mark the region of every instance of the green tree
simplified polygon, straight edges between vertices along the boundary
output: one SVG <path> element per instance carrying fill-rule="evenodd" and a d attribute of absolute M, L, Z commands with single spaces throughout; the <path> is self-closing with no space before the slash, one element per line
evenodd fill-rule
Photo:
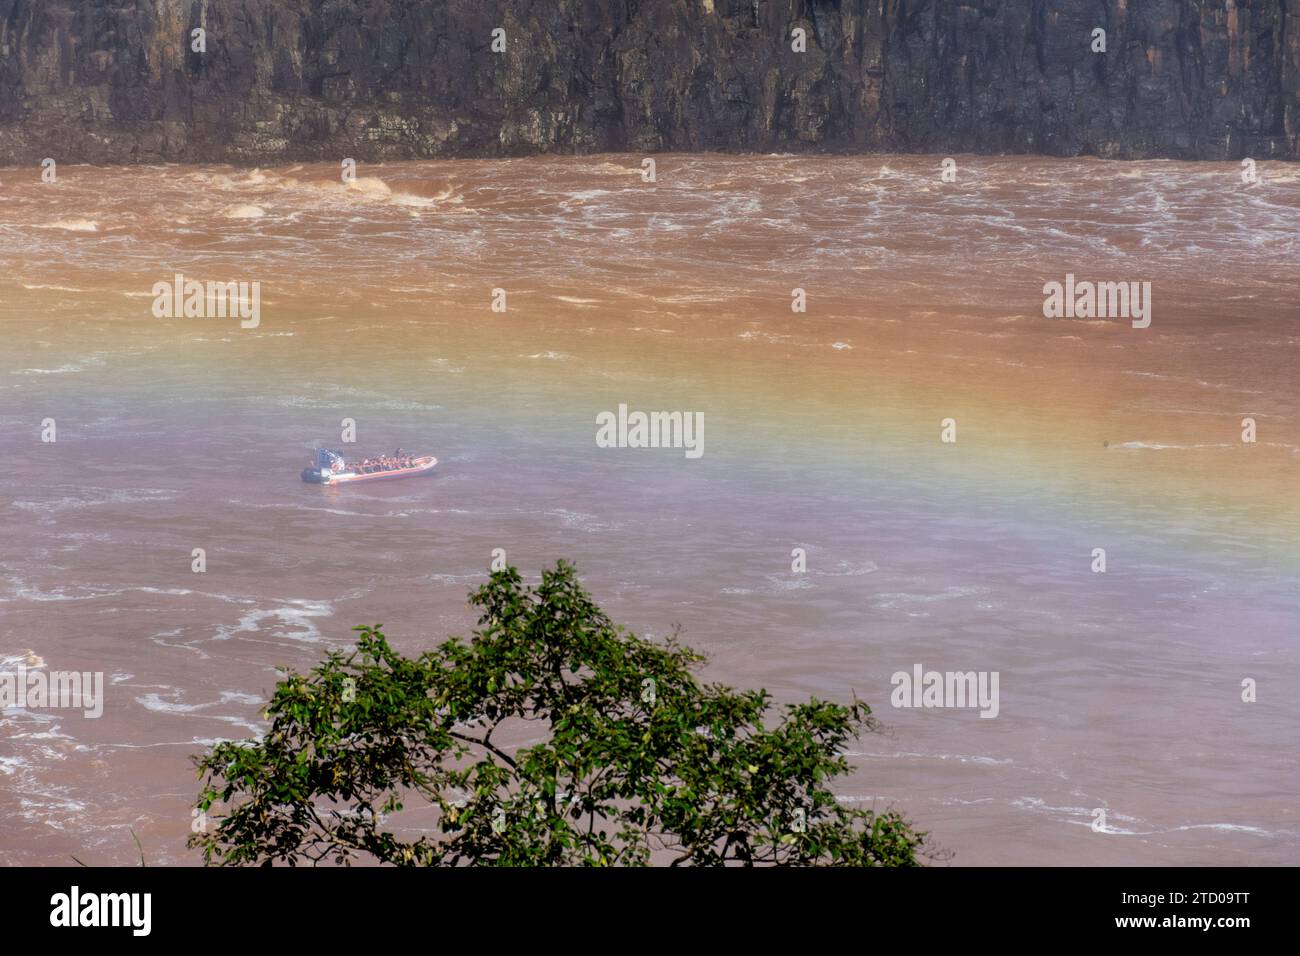
<path fill-rule="evenodd" d="M 268 708 L 269 732 L 256 742 L 222 742 L 195 760 L 204 785 L 197 804 L 206 816 L 219 803 L 226 811 L 189 839 L 211 864 L 348 862 L 363 855 L 397 865 L 717 865 L 726 863 L 800 865 L 914 865 L 925 837 L 894 811 L 880 813 L 839 803 L 828 785 L 849 770 L 843 745 L 875 726 L 868 707 L 855 698 L 848 706 L 817 700 L 776 708 L 766 692 L 699 684 L 691 674 L 704 659 L 672 638 L 656 644 L 616 628 L 580 585 L 573 567 L 561 561 L 530 588 L 513 567 L 496 573 L 469 598 L 482 614 L 471 641 L 454 638 L 414 660 L 393 651 L 378 626 L 361 627 L 355 651 L 332 653 L 306 677 L 291 673 L 278 684 Z M 386 828 L 388 817 L 414 802 L 436 807 L 434 834 L 404 839 Z M 511 736 L 527 745 L 506 746 Z"/>

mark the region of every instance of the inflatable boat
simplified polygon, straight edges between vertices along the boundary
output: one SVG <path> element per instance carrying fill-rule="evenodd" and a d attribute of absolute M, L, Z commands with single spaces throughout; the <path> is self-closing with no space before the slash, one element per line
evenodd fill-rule
<path fill-rule="evenodd" d="M 415 457 L 408 459 L 405 465 L 366 465 L 345 462 L 341 455 L 322 450 L 318 455 L 316 465 L 303 470 L 301 475 L 303 482 L 326 485 L 336 485 L 397 479 L 431 473 L 438 460 L 432 456 Z"/>

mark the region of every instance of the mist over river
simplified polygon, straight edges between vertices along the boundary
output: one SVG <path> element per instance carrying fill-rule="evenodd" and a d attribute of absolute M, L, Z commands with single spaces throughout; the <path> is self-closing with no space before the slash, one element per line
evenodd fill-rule
<path fill-rule="evenodd" d="M 957 182 L 942 182 L 939 156 L 726 156 L 659 155 L 654 182 L 643 180 L 640 155 L 363 164 L 350 185 L 333 164 L 277 168 L 60 166 L 52 184 L 35 168 L 0 168 L 0 669 L 104 672 L 104 714 L 13 706 L 0 710 L 0 864 L 135 863 L 134 829 L 150 864 L 201 862 L 184 847 L 198 784 L 189 757 L 215 741 L 258 735 L 279 665 L 304 670 L 372 622 L 413 655 L 475 624 L 465 594 L 485 580 L 496 548 L 529 579 L 564 556 L 612 619 L 645 636 L 671 632 L 708 656 L 705 679 L 769 689 L 779 701 L 860 696 L 884 725 L 856 743 L 841 799 L 902 810 L 959 864 L 1300 864 L 1300 654 L 1300 168 L 1262 161 L 1251 185 L 1236 164 L 956 156 Z M 440 459 L 433 477 L 330 489 L 298 480 L 316 442 L 339 448 L 344 419 L 355 420 L 357 456 L 403 449 Z M 891 707 L 892 674 L 924 670 L 998 672 L 999 710 Z M 597 416 L 620 407 L 702 414 L 703 450 L 598 447 Z M 1150 327 L 1115 318 L 1044 318 L 1045 282 L 1150 282 Z M 259 319 L 156 317 L 154 286 L 180 274 L 189 280 L 259 283 Z"/>

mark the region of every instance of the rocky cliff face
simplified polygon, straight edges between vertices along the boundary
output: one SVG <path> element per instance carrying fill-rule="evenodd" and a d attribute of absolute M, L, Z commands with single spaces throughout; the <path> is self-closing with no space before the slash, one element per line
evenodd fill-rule
<path fill-rule="evenodd" d="M 67 162 L 225 161 L 260 164 L 301 159 L 432 157 L 627 150 L 1030 152 L 1117 157 L 1300 158 L 1300 0 L 404 0 L 0 0 L 0 163 Z M 1092 52 L 1095 28 L 1105 29 L 1106 53 Z M 493 30 L 504 29 L 504 52 L 493 51 Z M 806 35 L 806 52 L 795 52 L 796 28 Z"/>

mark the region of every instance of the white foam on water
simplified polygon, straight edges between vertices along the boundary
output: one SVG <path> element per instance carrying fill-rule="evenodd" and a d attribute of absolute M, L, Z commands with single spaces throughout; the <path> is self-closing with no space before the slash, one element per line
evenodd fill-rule
<path fill-rule="evenodd" d="M 1185 445 L 1181 444 L 1150 443 L 1138 441 L 1119 443 L 1113 443 L 1109 447 L 1122 449 L 1137 450 L 1189 450 L 1211 448 L 1226 448 L 1239 447 L 1239 445 L 1231 443 L 1206 443 Z"/>
<path fill-rule="evenodd" d="M 391 202 L 396 205 L 413 208 L 428 208 L 438 205 L 439 202 L 444 201 L 450 197 L 450 189 L 436 197 L 425 197 L 403 192 L 392 193 Z"/>
<path fill-rule="evenodd" d="M 1211 824 L 1197 824 L 1174 827 L 1172 831 L 1186 831 L 1202 829 L 1242 832 L 1265 836 L 1271 836 L 1272 832 L 1262 828 L 1246 825 L 1223 823 L 1215 823 Z"/>
<path fill-rule="evenodd" d="M 80 357 L 73 362 L 63 364 L 54 368 L 32 368 L 16 370 L 11 374 L 20 375 L 33 375 L 64 374 L 82 371 L 89 367 L 102 367 L 106 365 L 106 361 L 98 354 Z"/>
<path fill-rule="evenodd" d="M 1052 806 L 1041 798 L 1025 796 L 1011 801 L 1011 805 L 1018 808 L 1051 815 L 1059 821 L 1091 828 L 1094 821 L 1093 808 L 1062 806 Z M 1098 833 L 1110 835 L 1151 835 L 1160 831 L 1142 830 L 1115 826 L 1113 821 L 1121 821 L 1131 824 L 1139 823 L 1138 819 L 1106 808 L 1106 825 Z"/>
<path fill-rule="evenodd" d="M 11 601 L 87 601 L 95 597 L 100 597 L 100 592 L 93 588 L 80 587 L 74 588 L 85 593 L 69 594 L 66 587 L 55 588 L 51 591 L 45 591 L 28 584 L 16 575 L 9 575 L 9 581 L 12 597 L 0 598 L 0 602 L 7 604 Z"/>
<path fill-rule="evenodd" d="M 150 586 L 107 587 L 87 585 L 59 586 L 48 592 L 15 575 L 8 575 L 7 579 L 11 587 L 11 598 L 0 598 L 0 602 L 21 601 L 52 602 L 89 600 L 115 597 L 134 592 L 163 596 L 187 596 L 196 594 L 225 602 L 248 604 L 252 600 L 205 592 L 199 592 L 182 588 L 161 588 Z"/>
<path fill-rule="evenodd" d="M 19 770 L 29 766 L 29 762 L 19 757 L 0 755 L 0 774 L 7 776 L 11 776 Z"/>
<path fill-rule="evenodd" d="M 34 797 L 21 797 L 19 803 L 23 817 L 29 821 L 40 822 L 61 831 L 71 830 L 78 831 L 83 828 L 82 822 L 77 818 L 67 819 L 68 815 L 81 815 L 87 810 L 87 804 L 69 797 L 58 797 L 51 791 L 45 791 Z M 55 816 L 56 812 L 63 815 L 62 819 Z M 68 788 L 60 788 L 64 793 Z"/>
<path fill-rule="evenodd" d="M 478 582 L 482 583 L 486 581 L 486 575 L 482 573 L 464 574 L 435 573 L 427 576 L 426 580 L 444 584 L 460 584 L 468 582 Z"/>
<path fill-rule="evenodd" d="M 602 161 L 593 165 L 586 167 L 586 170 L 606 175 L 639 175 L 642 170 L 638 167 L 621 165 L 606 161 Z"/>
<path fill-rule="evenodd" d="M 565 194 L 572 200 L 576 201 L 579 204 L 583 204 L 589 200 L 611 195 L 611 190 L 595 188 L 597 189 L 589 189 L 572 191 Z"/>
<path fill-rule="evenodd" d="M 162 713 L 181 714 L 195 713 L 214 706 L 216 702 L 212 702 L 201 704 L 186 704 L 173 700 L 164 700 L 162 694 L 156 692 L 138 696 L 136 701 L 149 710 Z M 172 689 L 170 693 L 174 696 L 180 695 L 179 691 Z"/>
<path fill-rule="evenodd" d="M 32 368 L 16 370 L 10 373 L 16 375 L 47 375 L 64 374 L 83 371 L 85 366 L 77 364 L 66 364 L 53 368 L 48 369 L 38 368 Z"/>
<path fill-rule="evenodd" d="M 149 711 L 174 716 L 190 716 L 219 721 L 243 728 L 256 734 L 262 731 L 261 725 L 242 717 L 206 712 L 211 708 L 227 703 L 235 702 L 244 703 L 262 703 L 262 699 L 235 692 L 226 692 L 221 695 L 221 700 L 198 704 L 187 704 L 174 699 L 170 700 L 164 699 L 163 694 L 155 693 L 146 694 L 135 698 L 136 702 Z M 180 697 L 180 691 L 172 689 L 169 696 Z"/>
<path fill-rule="evenodd" d="M 21 669 L 37 669 L 46 667 L 46 661 L 30 649 L 21 649 L 16 651 L 0 654 L 0 676 L 17 674 Z"/>
<path fill-rule="evenodd" d="M 306 643 L 315 643 L 322 640 L 322 635 L 315 623 L 315 619 L 332 617 L 335 608 L 331 603 L 309 599 L 290 599 L 277 607 L 255 609 L 244 614 L 235 626 L 219 626 L 214 640 L 226 640 L 240 634 L 266 634 Z"/>
<path fill-rule="evenodd" d="M 52 537 L 58 540 L 66 540 L 78 542 L 90 541 L 103 542 L 109 542 L 113 540 L 113 535 L 109 533 L 99 532 L 63 532 L 52 535 Z"/>
<path fill-rule="evenodd" d="M 737 338 L 747 341 L 760 341 L 778 344 L 786 344 L 792 341 L 792 336 L 788 334 L 752 330 L 743 332 L 737 334 Z"/>
<path fill-rule="evenodd" d="M 843 751 L 845 757 L 863 757 L 875 759 L 914 759 L 948 761 L 985 766 L 1006 766 L 1015 763 L 1012 759 L 981 755 L 942 753 L 849 751 Z"/>
<path fill-rule="evenodd" d="M 878 568 L 875 562 L 869 561 L 859 563 L 840 561 L 832 570 L 824 571 L 817 569 L 810 569 L 810 573 L 831 576 L 843 576 L 856 577 L 876 572 Z"/>
<path fill-rule="evenodd" d="M 813 588 L 817 586 L 804 574 L 789 574 L 783 575 L 777 574 L 765 576 L 770 590 L 774 592 L 780 592 Z"/>
<path fill-rule="evenodd" d="M 11 505 L 22 510 L 40 513 L 55 513 L 66 510 L 77 510 L 105 505 L 169 501 L 177 499 L 175 493 L 164 489 L 150 489 L 120 490 L 96 488 L 88 488 L 80 496 L 67 496 L 47 501 L 13 501 Z"/>
<path fill-rule="evenodd" d="M 239 703 L 255 705 L 260 704 L 264 702 L 264 698 L 260 696 L 236 691 L 223 691 L 220 696 L 220 703 Z"/>
<path fill-rule="evenodd" d="M 376 177 L 357 177 L 346 184 L 349 191 L 370 198 L 385 198 L 392 195 L 392 190 L 383 179 Z"/>
<path fill-rule="evenodd" d="M 86 219 L 66 219 L 43 225 L 39 225 L 35 228 L 69 231 L 67 232 L 77 232 L 94 233 L 99 231 L 99 225 L 97 221 Z"/>
<path fill-rule="evenodd" d="M 945 588 L 939 593 L 893 592 L 883 593 L 875 596 L 872 602 L 873 606 L 882 609 L 892 609 L 917 604 L 928 604 L 990 593 L 990 589 L 985 587 L 955 586 Z"/>
<path fill-rule="evenodd" d="M 231 499 L 230 504 L 235 506 L 258 509 L 272 509 L 333 514 L 340 516 L 373 518 L 381 515 L 373 513 L 357 511 L 339 508 L 315 507 L 294 502 L 248 503 Z M 387 512 L 384 516 L 399 516 Z"/>
<path fill-rule="evenodd" d="M 618 524 L 601 520 L 595 515 L 572 511 L 567 509 L 553 509 L 543 513 L 551 517 L 558 517 L 565 527 L 577 529 L 589 533 L 594 533 L 618 529 Z"/>
<path fill-rule="evenodd" d="M 221 213 L 222 217 L 228 219 L 256 219 L 265 217 L 266 211 L 263 207 L 252 204 L 236 204 L 225 208 Z"/>
<path fill-rule="evenodd" d="M 88 292 L 89 290 L 73 287 L 58 285 L 34 284 L 20 283 L 21 287 L 27 290 L 33 291 L 40 290 L 75 292 Z"/>

